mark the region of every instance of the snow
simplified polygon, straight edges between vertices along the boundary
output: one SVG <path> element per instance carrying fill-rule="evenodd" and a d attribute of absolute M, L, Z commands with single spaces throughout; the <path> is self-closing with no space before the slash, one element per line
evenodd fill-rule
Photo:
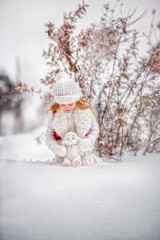
<path fill-rule="evenodd" d="M 19 134 L 2 137 L 0 137 L 0 158 L 4 160 L 19 160 L 17 161 L 24 160 L 28 160 L 37 161 L 35 160 L 44 161 L 51 160 L 55 157 L 54 156 L 47 148 L 44 144 L 38 146 L 35 139 L 44 131 L 43 127 L 35 130 L 30 133 L 30 132 L 23 134 Z"/>
<path fill-rule="evenodd" d="M 159 227 L 160 219 L 160 186 L 159 182 L 160 178 L 160 162 L 158 154 L 139 155 L 135 157 L 128 153 L 125 154 L 121 162 L 116 162 L 107 160 L 99 161 L 92 167 L 66 168 L 56 164 L 52 159 L 54 157 L 44 145 L 36 146 L 34 139 L 42 129 L 38 129 L 30 133 L 0 138 L 1 157 L 0 166 L 0 198 L 1 202 L 0 215 L 0 240 L 70 240 L 76 240 L 85 239 L 90 240 L 97 239 L 101 240 L 105 239 L 112 240 L 160 240 L 160 231 Z"/>

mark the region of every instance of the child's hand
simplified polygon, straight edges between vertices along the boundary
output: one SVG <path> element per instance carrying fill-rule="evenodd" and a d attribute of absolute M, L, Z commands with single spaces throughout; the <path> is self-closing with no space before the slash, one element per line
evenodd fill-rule
<path fill-rule="evenodd" d="M 62 140 L 62 144 L 64 147 L 68 147 L 67 146 Z"/>
<path fill-rule="evenodd" d="M 84 138 L 80 140 L 78 145 L 80 150 L 80 151 L 85 152 L 89 151 L 90 149 L 91 151 L 92 145 L 92 141 L 88 138 Z"/>
<path fill-rule="evenodd" d="M 50 144 L 50 148 L 55 154 L 56 155 L 60 157 L 65 157 L 66 155 L 66 147 L 65 147 L 62 145 L 58 144 L 54 141 L 53 140 Z"/>

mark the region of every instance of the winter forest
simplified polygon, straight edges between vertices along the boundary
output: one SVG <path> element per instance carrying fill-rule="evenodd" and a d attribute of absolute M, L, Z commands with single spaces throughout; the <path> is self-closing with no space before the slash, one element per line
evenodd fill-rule
<path fill-rule="evenodd" d="M 81 239 L 134 240 L 139 239 L 160 240 L 160 209 L 159 205 L 160 197 L 159 175 L 160 169 L 160 3 L 156 0 L 150 0 L 132 3 L 128 0 L 102 1 L 86 1 L 58 0 L 37 1 L 33 4 L 16 0 L 15 4 L 10 0 L 0 2 L 2 9 L 1 23 L 2 29 L 1 49 L 2 55 L 0 62 L 0 205 L 0 240 L 44 240 Z M 53 101 L 53 88 L 57 74 L 62 71 L 66 73 L 78 83 L 82 90 L 83 98 L 87 99 L 96 110 L 98 123 L 100 131 L 96 142 L 95 149 L 97 160 L 94 166 L 82 166 L 78 168 L 65 168 L 55 162 L 54 155 L 46 146 L 44 140 L 44 130 L 47 120 L 47 109 Z M 12 20 L 6 20 L 10 13 Z"/>

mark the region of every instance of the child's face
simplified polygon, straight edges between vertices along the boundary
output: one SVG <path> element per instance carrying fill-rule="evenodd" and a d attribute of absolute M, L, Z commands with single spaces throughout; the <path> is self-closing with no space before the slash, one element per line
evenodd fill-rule
<path fill-rule="evenodd" d="M 61 109 L 65 111 L 66 112 L 72 112 L 72 111 L 74 108 L 76 104 L 77 103 L 73 103 L 69 104 L 60 104 Z"/>

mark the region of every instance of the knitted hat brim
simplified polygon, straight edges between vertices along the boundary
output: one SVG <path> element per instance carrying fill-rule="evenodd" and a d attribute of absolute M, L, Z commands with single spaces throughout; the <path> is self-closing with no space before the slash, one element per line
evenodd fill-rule
<path fill-rule="evenodd" d="M 80 93 L 77 94 L 69 96 L 54 96 L 54 99 L 56 103 L 61 104 L 69 104 L 77 102 L 82 96 L 82 94 Z"/>

